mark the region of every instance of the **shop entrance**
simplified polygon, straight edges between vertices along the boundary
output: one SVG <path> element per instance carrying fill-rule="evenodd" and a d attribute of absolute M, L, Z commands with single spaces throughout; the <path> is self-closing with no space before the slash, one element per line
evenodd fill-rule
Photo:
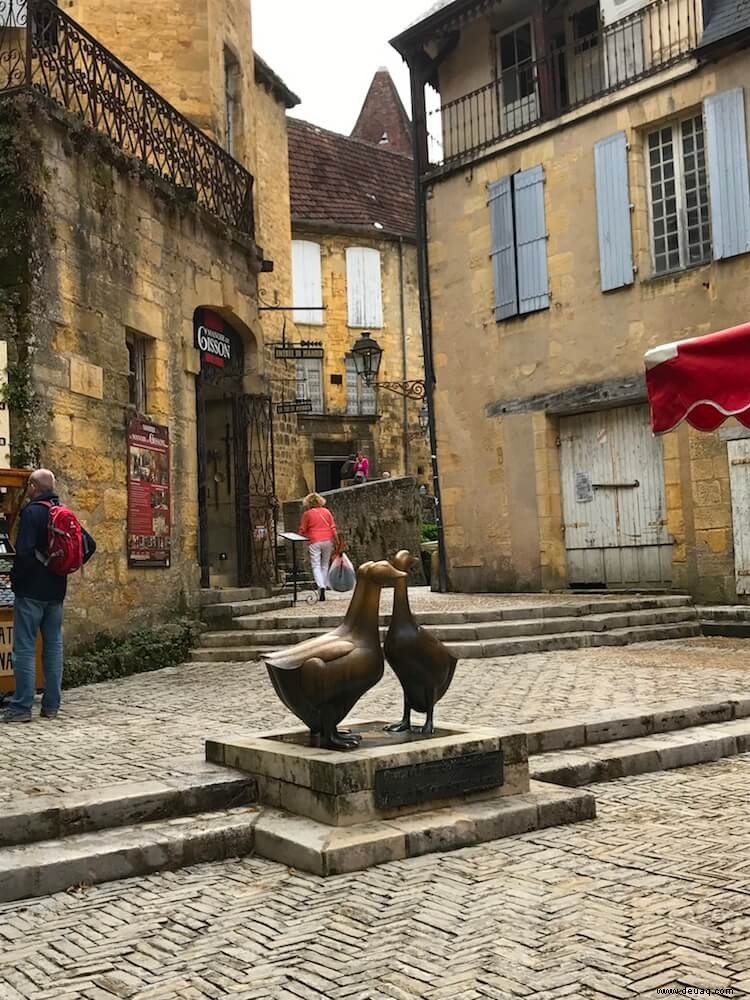
<path fill-rule="evenodd" d="M 222 315 L 208 309 L 198 309 L 195 315 L 195 343 L 201 358 L 201 369 L 196 381 L 198 441 L 199 544 L 202 587 L 268 585 L 276 580 L 275 550 L 277 503 L 275 496 L 272 411 L 270 396 L 245 392 L 246 352 L 242 337 Z"/>

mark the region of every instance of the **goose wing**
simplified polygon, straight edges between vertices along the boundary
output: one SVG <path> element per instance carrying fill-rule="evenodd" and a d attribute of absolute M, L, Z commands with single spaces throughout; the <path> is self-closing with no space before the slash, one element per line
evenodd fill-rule
<path fill-rule="evenodd" d="M 354 641 L 337 637 L 325 637 L 325 643 L 320 642 L 313 646 L 308 643 L 302 644 L 302 646 L 267 654 L 264 658 L 265 665 L 284 670 L 295 670 L 301 668 L 308 660 L 317 659 L 323 662 L 323 664 L 330 663 L 347 655 L 355 649 Z"/>

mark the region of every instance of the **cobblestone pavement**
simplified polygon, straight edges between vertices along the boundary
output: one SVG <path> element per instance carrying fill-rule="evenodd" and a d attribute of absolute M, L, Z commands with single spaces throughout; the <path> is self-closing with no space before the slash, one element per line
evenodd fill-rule
<path fill-rule="evenodd" d="M 353 875 L 324 880 L 257 859 L 199 866 L 178 872 L 62 894 L 42 900 L 0 906 L 0 997 L 4 1000 L 313 1000 L 481 1000 L 577 998 L 656 998 L 658 989 L 732 991 L 710 995 L 750 996 L 750 755 L 713 764 L 624 780 L 598 788 L 599 818 L 592 822 L 535 833 L 456 852 L 393 863 Z"/>
<path fill-rule="evenodd" d="M 275 696 L 264 668 L 257 663 L 184 666 L 66 692 L 62 716 L 57 721 L 0 727 L 0 806 L 13 795 L 84 789 L 118 782 L 156 779 L 179 772 L 181 758 L 202 753 L 205 738 L 296 723 Z M 747 645 L 738 639 L 696 639 L 460 662 L 452 688 L 437 710 L 438 721 L 509 725 L 626 705 L 646 705 L 682 696 L 705 700 L 718 693 L 750 691 Z M 401 688 L 388 668 L 384 680 L 358 704 L 357 717 L 401 717 Z"/>

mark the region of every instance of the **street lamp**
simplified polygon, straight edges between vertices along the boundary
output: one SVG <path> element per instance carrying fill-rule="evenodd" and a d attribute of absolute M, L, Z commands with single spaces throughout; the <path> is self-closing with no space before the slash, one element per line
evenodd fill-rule
<path fill-rule="evenodd" d="M 382 349 L 369 332 L 363 332 L 362 336 L 353 346 L 351 352 L 354 359 L 356 373 L 363 381 L 366 386 L 374 388 L 383 388 L 411 399 L 426 399 L 426 386 L 424 380 L 382 381 L 377 380 L 383 353 Z"/>

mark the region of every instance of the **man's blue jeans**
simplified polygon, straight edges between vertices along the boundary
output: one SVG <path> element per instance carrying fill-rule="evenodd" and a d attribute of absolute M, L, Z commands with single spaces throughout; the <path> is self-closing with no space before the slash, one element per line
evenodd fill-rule
<path fill-rule="evenodd" d="M 9 705 L 10 711 L 27 714 L 31 712 L 36 686 L 36 649 L 37 635 L 41 632 L 43 643 L 43 667 L 45 686 L 42 707 L 49 712 L 57 712 L 60 706 L 63 665 L 63 644 L 62 635 L 63 603 L 39 601 L 16 596 L 13 617 L 14 636 L 13 643 L 13 664 L 15 680 L 15 693 Z"/>

